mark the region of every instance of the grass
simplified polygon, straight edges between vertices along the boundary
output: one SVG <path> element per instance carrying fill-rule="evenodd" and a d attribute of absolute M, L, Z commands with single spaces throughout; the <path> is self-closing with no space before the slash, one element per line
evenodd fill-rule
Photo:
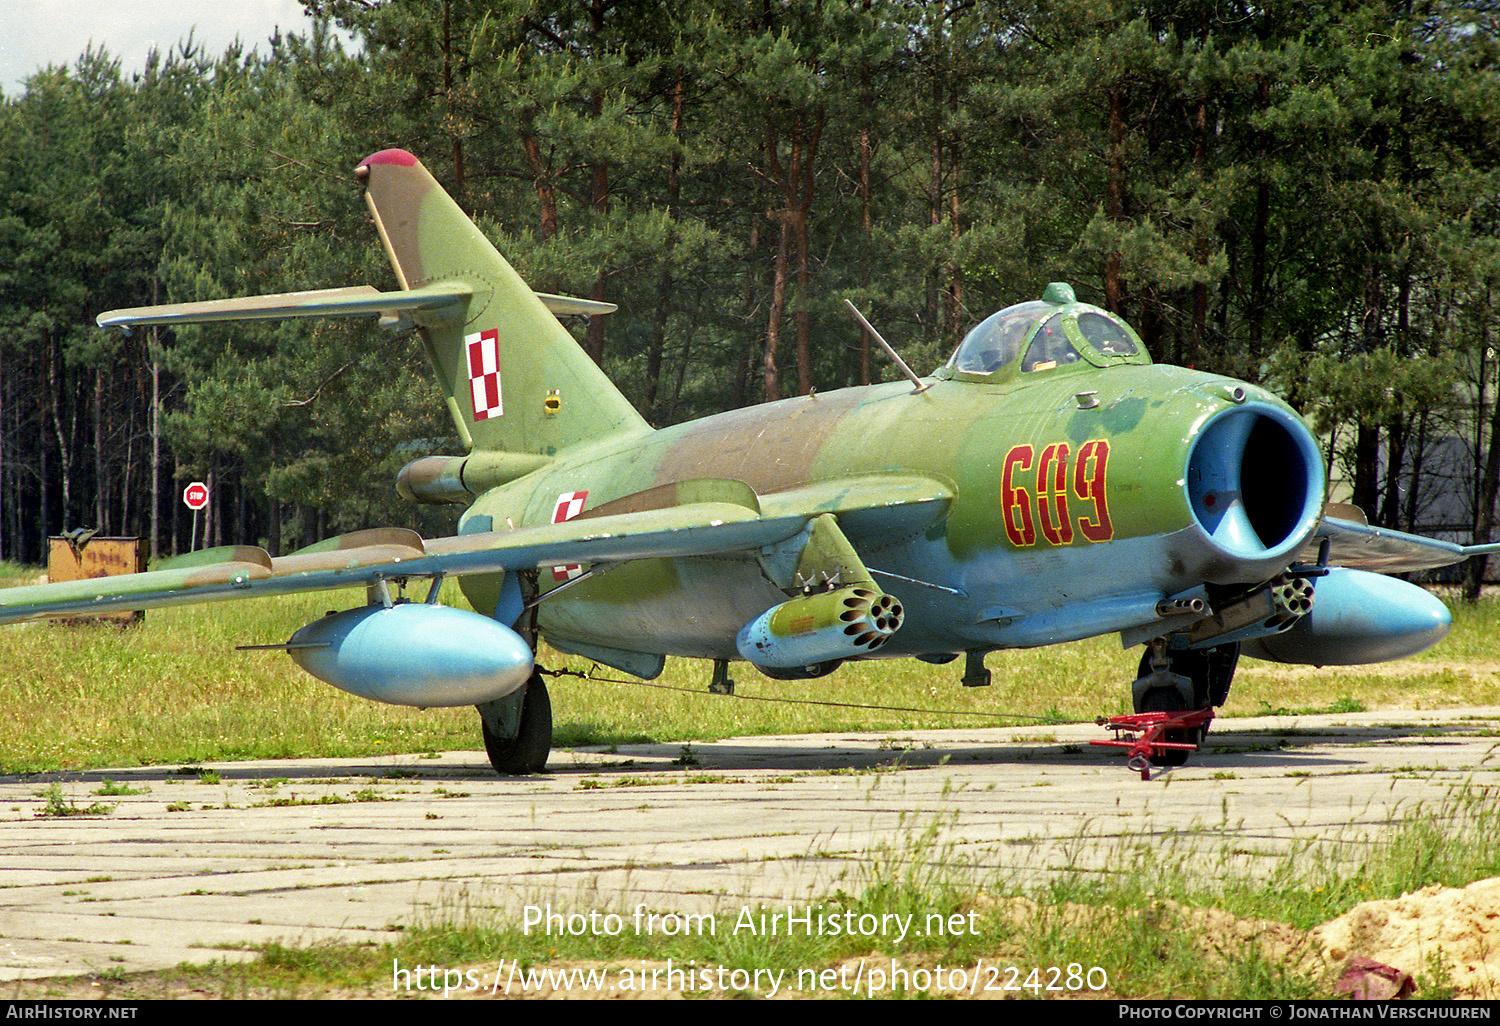
<path fill-rule="evenodd" d="M 389 994 L 392 964 L 539 966 L 590 960 L 608 966 L 640 959 L 828 973 L 836 992 L 841 974 L 860 959 L 896 958 L 906 967 L 1055 966 L 1083 983 L 1075 992 L 1118 997 L 1277 998 L 1330 995 L 1326 970 L 1299 950 L 1269 949 L 1261 936 L 1217 929 L 1213 915 L 1304 930 L 1371 898 L 1392 897 L 1435 883 L 1456 887 L 1500 872 L 1500 815 L 1490 792 L 1470 791 L 1390 825 L 1375 841 L 1326 839 L 1249 876 L 1227 850 L 1206 873 L 1201 851 L 1156 840 L 1148 847 L 1078 836 L 1073 867 L 1039 887 L 984 865 L 982 855 L 943 842 L 944 823 L 912 826 L 904 843 L 877 850 L 864 875 L 834 892 L 795 903 L 831 916 L 930 916 L 963 928 L 915 936 L 772 937 L 735 927 L 745 909 L 726 910 L 711 934 L 540 937 L 494 908 L 457 907 L 382 947 L 267 947 L 255 963 L 180 970 L 224 996 L 307 993 L 345 987 Z M 213 784 L 218 776 L 198 763 L 233 759 L 430 752 L 479 747 L 472 710 L 413 710 L 366 703 L 306 677 L 280 652 L 234 652 L 233 645 L 279 641 L 332 606 L 363 601 L 353 592 L 153 611 L 135 628 L 34 623 L 0 629 L 0 653 L 10 670 L 0 709 L 12 728 L 0 736 L 0 772 L 151 764 L 181 764 L 184 776 Z M 936 709 L 936 715 L 743 701 L 708 694 L 709 665 L 673 659 L 659 682 L 689 693 L 569 677 L 551 683 L 558 744 L 609 746 L 651 740 L 679 745 L 681 766 L 694 764 L 692 741 L 739 734 L 859 731 L 884 733 L 894 747 L 910 729 L 994 723 L 980 713 L 1005 712 L 1016 722 L 1086 719 L 1124 711 L 1137 658 L 1111 638 L 995 655 L 991 688 L 958 687 L 958 669 L 902 660 L 845 666 L 830 679 L 778 683 L 736 666 L 739 695 Z M 1475 607 L 1458 606 L 1450 639 L 1423 656 L 1384 668 L 1309 668 L 1243 664 L 1226 714 L 1341 712 L 1398 707 L 1500 703 L 1500 665 L 1494 661 L 1500 603 L 1490 597 Z M 1015 996 L 1047 996 L 1048 978 L 1027 973 L 988 975 L 985 984 Z M 79 806 L 54 784 L 40 815 L 107 814 L 110 805 Z M 1443 994 L 1444 968 L 1435 964 L 1422 980 L 1428 996 Z M 548 652 L 543 664 L 587 671 L 589 663 Z M 627 786 L 626 780 L 583 779 L 580 789 Z M 105 781 L 96 796 L 140 793 Z M 372 791 L 343 801 L 381 801 Z"/>
<path fill-rule="evenodd" d="M 618 937 L 545 935 L 490 911 L 459 908 L 443 920 L 412 930 L 388 956 L 440 965 L 491 964 L 503 957 L 534 965 L 561 960 L 662 960 L 797 971 L 844 966 L 855 958 L 931 967 L 1017 966 L 1043 968 L 1040 979 L 1029 985 L 1030 971 L 986 977 L 986 985 L 1013 996 L 1034 997 L 1066 993 L 1127 998 L 1257 999 L 1331 997 L 1336 967 L 1325 965 L 1302 932 L 1366 900 L 1398 897 L 1429 885 L 1461 886 L 1500 872 L 1500 813 L 1489 790 L 1465 789 L 1431 807 L 1413 809 L 1370 842 L 1364 833 L 1319 840 L 1273 862 L 1269 875 L 1241 871 L 1230 847 L 1205 855 L 1200 838 L 1186 833 L 1154 839 L 1151 845 L 1095 839 L 1082 830 L 1072 843 L 1081 856 L 1045 884 L 1022 885 L 1020 869 L 996 870 L 984 853 L 943 840 L 947 823 L 909 824 L 904 843 L 878 848 L 859 877 L 840 890 L 807 902 L 787 903 L 800 914 L 905 919 L 914 925 L 902 938 L 890 929 L 861 934 L 806 936 L 797 931 L 772 938 L 742 927 L 757 920 L 757 908 L 727 910 L 718 916 L 713 930 L 649 937 L 627 927 Z M 1442 996 L 1444 973 L 1439 965 L 1418 978 L 1422 996 Z M 1082 978 L 1068 987 L 1068 966 L 1080 966 Z M 1049 993 L 1047 968 L 1064 969 Z"/>
<path fill-rule="evenodd" d="M 101 796 L 125 796 L 149 793 L 149 788 L 136 788 L 123 784 L 118 784 L 106 778 L 99 787 L 91 793 Z"/>
<path fill-rule="evenodd" d="M 237 652 L 234 645 L 281 641 L 331 607 L 362 603 L 362 593 L 351 591 L 149 611 L 144 623 L 130 628 L 41 622 L 0 628 L 0 658 L 10 671 L 0 695 L 0 715 L 12 727 L 0 737 L 0 773 L 259 758 L 340 757 L 478 749 L 478 732 L 473 709 L 420 710 L 366 703 L 306 676 L 281 652 Z M 739 735 L 855 731 L 894 733 L 922 728 L 1081 721 L 1126 712 L 1138 655 L 1111 636 L 1072 644 L 993 654 L 993 686 L 974 689 L 959 687 L 957 664 L 938 668 L 909 659 L 847 664 L 829 678 L 807 682 L 773 682 L 742 663 L 734 668 L 738 696 L 929 709 L 931 714 L 743 700 L 708 694 L 709 663 L 672 658 L 658 683 L 682 692 L 570 676 L 551 681 L 556 746 L 687 742 Z M 1458 606 L 1450 639 L 1425 655 L 1388 667 L 1311 669 L 1245 661 L 1225 715 L 1500 703 L 1500 676 L 1492 662 L 1500 620 L 1500 602 L 1488 598 L 1476 607 Z M 587 672 L 590 662 L 548 651 L 542 664 Z M 1466 658 L 1481 663 L 1477 671 L 1456 670 L 1451 661 Z M 596 676 L 626 680 L 626 675 L 600 668 Z"/>
<path fill-rule="evenodd" d="M 64 794 L 61 783 L 54 783 L 43 793 L 44 805 L 37 815 L 41 817 L 62 817 L 107 815 L 113 811 L 114 806 L 95 802 L 85 806 L 80 806 Z"/>
<path fill-rule="evenodd" d="M 1500 875 L 1500 808 L 1495 807 L 1496 793 L 1489 789 L 1464 788 L 1441 804 L 1415 808 L 1403 819 L 1365 841 L 1310 847 L 1280 865 L 1266 878 L 1239 881 L 1223 890 L 1226 907 L 1307 927 L 1334 917 L 1363 901 L 1395 897 L 1435 884 L 1454 888 Z"/>
<path fill-rule="evenodd" d="M 1365 703 L 1355 699 L 1351 696 L 1342 696 L 1326 706 L 1303 708 L 1288 708 L 1284 706 L 1273 707 L 1262 699 L 1255 713 L 1258 716 L 1286 716 L 1332 714 L 1363 712 L 1368 711 Z"/>
<path fill-rule="evenodd" d="M 576 907 L 537 897 L 533 912 L 514 915 L 462 898 L 426 922 L 406 929 L 396 943 L 373 945 L 264 946 L 251 963 L 217 963 L 115 980 L 105 998 L 215 994 L 228 997 L 386 995 L 400 989 L 415 995 L 486 990 L 499 978 L 515 987 L 568 973 L 592 972 L 618 990 L 627 981 L 639 990 L 664 985 L 663 966 L 678 966 L 678 988 L 692 994 L 796 992 L 820 996 L 903 997 L 934 990 L 990 996 L 1137 999 L 1277 1000 L 1333 997 L 1339 966 L 1327 964 L 1306 930 L 1366 900 L 1395 897 L 1432 884 L 1461 886 L 1500 870 L 1500 816 L 1493 791 L 1469 788 L 1387 824 L 1373 845 L 1365 833 L 1321 838 L 1273 861 L 1268 872 L 1245 873 L 1228 844 L 1216 854 L 1201 843 L 1213 830 L 1160 835 L 1148 845 L 1131 838 L 1105 840 L 1083 829 L 1067 843 L 1078 857 L 1043 883 L 1022 884 L 1024 866 L 998 870 L 992 854 L 946 839 L 950 820 L 908 821 L 898 842 L 878 847 L 841 889 L 772 905 L 727 905 L 714 914 L 666 913 L 625 900 Z M 1417 973 L 1418 998 L 1454 996 L 1447 966 L 1434 960 Z M 720 968 L 761 970 L 759 981 L 693 973 Z"/>

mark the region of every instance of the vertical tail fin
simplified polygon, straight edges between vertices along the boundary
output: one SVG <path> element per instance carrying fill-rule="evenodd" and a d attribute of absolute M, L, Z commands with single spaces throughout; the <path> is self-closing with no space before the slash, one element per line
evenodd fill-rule
<path fill-rule="evenodd" d="M 471 293 L 460 317 L 413 312 L 460 436 L 474 449 L 548 455 L 584 443 L 650 428 L 540 300 L 416 158 L 403 150 L 386 150 L 368 157 L 356 170 L 388 256 L 404 289 L 413 290 L 440 284 L 461 285 Z"/>

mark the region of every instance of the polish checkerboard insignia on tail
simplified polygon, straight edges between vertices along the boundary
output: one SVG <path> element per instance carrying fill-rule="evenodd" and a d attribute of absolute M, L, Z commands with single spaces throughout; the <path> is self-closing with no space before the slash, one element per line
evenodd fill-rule
<path fill-rule="evenodd" d="M 498 332 L 492 329 L 465 337 L 470 387 L 475 422 L 503 415 L 498 347 Z"/>

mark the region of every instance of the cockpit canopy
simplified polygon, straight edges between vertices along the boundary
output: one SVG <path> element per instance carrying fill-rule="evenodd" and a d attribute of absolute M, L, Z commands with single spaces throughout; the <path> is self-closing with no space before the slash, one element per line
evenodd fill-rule
<path fill-rule="evenodd" d="M 1077 302 L 1071 287 L 1064 283 L 1051 283 L 1041 299 L 1010 306 L 985 319 L 968 333 L 945 367 L 938 372 L 939 377 L 997 376 L 1048 371 L 1080 363 L 1102 368 L 1117 364 L 1147 364 L 1151 362 L 1140 339 L 1128 325 L 1103 309 Z"/>

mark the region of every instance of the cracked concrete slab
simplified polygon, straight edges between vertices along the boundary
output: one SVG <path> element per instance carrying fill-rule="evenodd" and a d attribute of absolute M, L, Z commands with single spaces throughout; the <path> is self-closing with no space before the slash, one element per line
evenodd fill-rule
<path fill-rule="evenodd" d="M 807 900 L 862 886 L 874 866 L 933 831 L 927 858 L 991 878 L 1032 879 L 1069 865 L 1105 865 L 1124 846 L 1206 846 L 1251 870 L 1302 845 L 1357 845 L 1460 790 L 1497 784 L 1500 708 L 1221 719 L 1190 764 L 1141 782 L 1117 752 L 1087 745 L 1104 733 L 1093 725 L 769 737 L 555 752 L 544 776 L 504 779 L 494 776 L 480 751 L 365 759 L 289 760 L 120 769 L 0 779 L 0 979 L 11 980 L 254 957 L 256 945 L 386 941 L 413 924 L 470 915 L 518 915 L 527 903 L 579 911 L 695 913 Z"/>

